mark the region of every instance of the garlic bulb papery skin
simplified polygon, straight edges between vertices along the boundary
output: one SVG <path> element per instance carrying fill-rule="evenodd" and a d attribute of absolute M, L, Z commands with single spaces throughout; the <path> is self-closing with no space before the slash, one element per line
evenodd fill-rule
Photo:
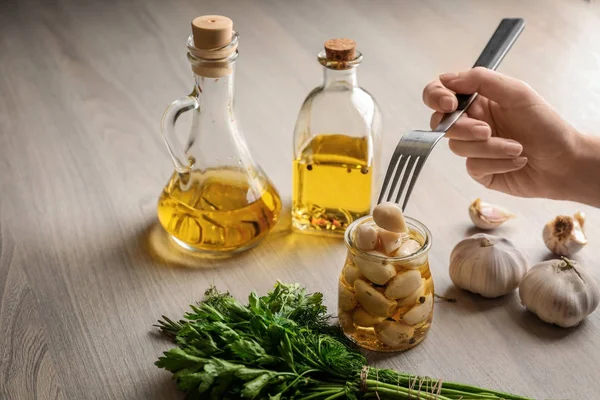
<path fill-rule="evenodd" d="M 585 221 L 585 214 L 581 212 L 577 212 L 573 217 L 561 215 L 555 218 L 544 226 L 543 233 L 543 240 L 549 250 L 556 255 L 565 256 L 569 257 L 581 250 L 588 242 L 585 234 L 583 228 Z"/>
<path fill-rule="evenodd" d="M 572 327 L 577 325 L 597 308 L 600 300 L 600 291 L 598 283 L 590 273 L 577 262 L 563 257 L 562 260 L 552 260 L 541 263 L 531 268 L 524 277 L 519 288 L 519 294 L 523 305 L 531 312 L 537 315 L 541 320 L 563 327 Z"/>
<path fill-rule="evenodd" d="M 512 244 L 508 239 L 483 233 L 478 233 L 458 243 L 453 250 L 450 257 L 450 277 L 455 286 L 483 296 L 489 298 L 495 298 L 506 294 L 516 289 L 527 270 L 527 260 L 523 253 Z"/>
<path fill-rule="evenodd" d="M 478 198 L 469 206 L 469 215 L 474 225 L 479 228 L 485 230 L 493 229 L 501 225 L 510 219 L 515 218 L 515 215 L 502 207 L 485 202 Z"/>

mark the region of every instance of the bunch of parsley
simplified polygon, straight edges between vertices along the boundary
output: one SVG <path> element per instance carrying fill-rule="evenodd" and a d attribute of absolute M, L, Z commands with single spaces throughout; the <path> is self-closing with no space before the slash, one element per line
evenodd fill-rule
<path fill-rule="evenodd" d="M 248 304 L 243 305 L 227 293 L 221 293 L 213 287 L 206 291 L 204 300 L 191 307 L 182 320 L 174 321 L 164 316 L 157 326 L 179 346 L 166 352 L 155 364 L 173 373 L 179 389 L 186 393 L 186 399 L 245 399 L 278 400 L 282 399 L 305 400 L 360 399 L 364 398 L 445 400 L 456 399 L 495 399 L 528 400 L 527 398 L 445 381 L 441 387 L 438 382 L 391 370 L 368 368 L 366 358 L 343 337 L 339 329 L 331 324 L 320 293 L 308 294 L 305 289 L 296 284 L 286 284 L 278 282 L 272 291 L 260 298 L 255 292 L 250 294 Z"/>

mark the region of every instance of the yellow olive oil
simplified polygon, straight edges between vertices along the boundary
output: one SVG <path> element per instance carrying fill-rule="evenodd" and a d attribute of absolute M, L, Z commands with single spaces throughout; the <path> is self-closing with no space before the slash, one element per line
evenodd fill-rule
<path fill-rule="evenodd" d="M 352 137 L 340 134 L 322 134 L 314 137 L 293 163 L 293 193 L 292 218 L 294 230 L 303 232 L 330 235 L 342 235 L 347 226 L 359 217 L 369 214 L 371 205 L 372 185 L 372 170 L 370 148 L 367 138 Z"/>
<path fill-rule="evenodd" d="M 245 171 L 233 168 L 225 168 L 202 171 L 195 171 L 185 174 L 175 172 L 159 198 L 158 207 L 158 218 L 165 230 L 182 246 L 192 250 L 201 250 L 205 253 L 217 255 L 245 250 L 257 244 L 277 222 L 281 211 L 281 203 L 278 193 L 268 180 L 258 177 L 253 182 Z"/>

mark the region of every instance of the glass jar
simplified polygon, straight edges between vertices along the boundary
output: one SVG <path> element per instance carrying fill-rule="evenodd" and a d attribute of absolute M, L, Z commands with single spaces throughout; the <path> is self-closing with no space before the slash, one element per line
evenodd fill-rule
<path fill-rule="evenodd" d="M 344 231 L 354 220 L 369 214 L 379 184 L 377 180 L 381 146 L 381 118 L 378 106 L 372 95 L 358 85 L 357 70 L 363 59 L 362 54 L 355 48 L 356 43 L 349 39 L 332 39 L 325 42 L 325 49 L 318 54 L 318 61 L 323 67 L 323 83 L 308 94 L 299 112 L 294 131 L 292 222 L 293 229 L 297 232 L 329 236 L 343 237 Z"/>
<path fill-rule="evenodd" d="M 358 226 L 364 224 L 376 227 L 371 216 L 365 216 L 352 223 L 345 232 L 345 243 L 348 249 L 346 260 L 339 279 L 338 300 L 338 316 L 339 322 L 346 336 L 360 346 L 372 350 L 386 352 L 402 351 L 414 347 L 424 339 L 432 323 L 434 303 L 434 286 L 428 262 L 428 253 L 431 247 L 431 235 L 428 228 L 414 218 L 405 217 L 410 233 L 410 237 L 421 244 L 421 248 L 409 256 L 397 257 L 387 257 L 363 251 L 357 248 L 355 241 L 355 231 Z M 373 278 L 374 271 L 377 276 L 384 272 L 384 278 Z M 366 278 L 365 274 L 378 282 L 384 284 L 377 284 Z"/>

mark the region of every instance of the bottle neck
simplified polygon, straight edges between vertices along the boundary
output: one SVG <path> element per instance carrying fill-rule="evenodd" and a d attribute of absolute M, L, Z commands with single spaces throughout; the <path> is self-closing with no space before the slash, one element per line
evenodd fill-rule
<path fill-rule="evenodd" d="M 229 64 L 230 73 L 223 76 L 215 77 L 204 76 L 196 73 L 194 74 L 197 96 L 202 114 L 209 118 L 215 119 L 221 117 L 229 118 L 233 108 L 234 96 L 234 64 Z"/>
<path fill-rule="evenodd" d="M 324 87 L 327 87 L 337 85 L 342 85 L 352 87 L 357 87 L 357 80 L 356 67 L 352 67 L 348 69 L 343 69 L 341 70 L 324 67 Z"/>

